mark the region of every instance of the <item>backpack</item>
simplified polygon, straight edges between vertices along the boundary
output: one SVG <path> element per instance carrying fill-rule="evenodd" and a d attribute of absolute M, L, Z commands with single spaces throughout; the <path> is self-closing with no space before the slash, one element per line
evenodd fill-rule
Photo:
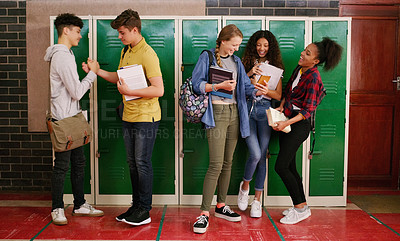
<path fill-rule="evenodd" d="M 178 103 L 183 113 L 186 118 L 187 122 L 194 123 L 200 123 L 202 117 L 206 111 L 208 104 L 208 94 L 202 94 L 198 95 L 193 91 L 192 78 L 190 77 L 181 85 L 180 90 L 179 99 Z M 209 67 L 211 66 L 213 59 L 213 55 L 211 51 L 207 50 L 203 50 L 201 53 L 205 51 L 209 54 Z"/>

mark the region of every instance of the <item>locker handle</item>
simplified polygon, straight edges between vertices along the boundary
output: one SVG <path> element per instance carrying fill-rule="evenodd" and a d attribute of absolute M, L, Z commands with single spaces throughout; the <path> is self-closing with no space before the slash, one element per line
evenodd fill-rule
<path fill-rule="evenodd" d="M 194 150 L 184 150 L 181 152 L 186 153 L 194 153 Z"/>
<path fill-rule="evenodd" d="M 182 63 L 182 67 L 183 66 L 195 65 L 195 63 Z"/>
<path fill-rule="evenodd" d="M 318 155 L 322 154 L 322 151 L 315 151 L 314 150 L 313 155 Z"/>

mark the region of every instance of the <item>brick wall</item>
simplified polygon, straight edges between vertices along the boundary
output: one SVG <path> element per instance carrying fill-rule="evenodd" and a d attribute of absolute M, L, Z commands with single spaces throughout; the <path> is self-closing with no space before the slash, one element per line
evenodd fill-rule
<path fill-rule="evenodd" d="M 28 102 L 27 98 L 26 57 L 26 1 L 2 1 L 0 3 L 0 191 L 50 191 L 50 184 L 52 160 L 51 155 L 51 144 L 47 133 L 29 133 L 27 125 L 27 110 Z M 321 1 L 265 0 L 206 0 L 206 15 L 260 15 L 283 16 L 338 16 L 338 1 Z"/>
<path fill-rule="evenodd" d="M 339 0 L 206 0 L 206 15 L 239 15 L 270 16 L 314 16 L 312 17 L 321 16 L 339 16 Z"/>
<path fill-rule="evenodd" d="M 51 153 L 51 144 L 47 133 L 28 133 L 27 111 L 28 101 L 27 95 L 26 32 L 26 1 L 0 1 L 0 191 L 50 191 L 50 183 L 52 162 Z"/>

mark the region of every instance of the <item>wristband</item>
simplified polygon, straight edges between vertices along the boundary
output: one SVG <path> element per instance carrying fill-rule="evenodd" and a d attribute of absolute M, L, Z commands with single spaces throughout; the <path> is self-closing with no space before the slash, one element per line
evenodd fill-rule
<path fill-rule="evenodd" d="M 212 84 L 212 91 L 217 92 L 217 90 L 215 88 L 215 84 Z"/>

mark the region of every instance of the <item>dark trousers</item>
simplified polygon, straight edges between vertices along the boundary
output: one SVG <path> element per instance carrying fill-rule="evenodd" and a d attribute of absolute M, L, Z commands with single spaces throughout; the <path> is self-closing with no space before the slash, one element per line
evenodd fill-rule
<path fill-rule="evenodd" d="M 151 158 L 156 136 L 160 121 L 154 122 L 127 122 L 123 121 L 123 135 L 127 156 L 127 160 L 130 170 L 130 175 L 132 187 L 132 205 L 136 207 L 141 207 L 147 211 L 151 211 L 152 200 L 153 172 Z"/>
<path fill-rule="evenodd" d="M 65 177 L 71 162 L 71 173 L 70 177 L 72 186 L 72 190 L 74 199 L 74 209 L 78 208 L 85 203 L 84 194 L 84 180 L 85 168 L 86 162 L 84 152 L 84 146 L 72 150 L 63 152 L 55 152 L 55 157 L 53 170 L 52 175 L 52 210 L 59 208 L 64 208 L 63 195 Z"/>
<path fill-rule="evenodd" d="M 309 120 L 302 120 L 291 125 L 291 132 L 288 133 L 280 132 L 279 137 L 279 141 L 280 149 L 275 166 L 275 170 L 281 178 L 285 185 L 289 193 L 294 206 L 295 205 L 306 202 L 304 191 L 301 178 L 296 169 L 296 153 L 301 144 L 306 140 L 310 132 L 311 127 Z"/>

